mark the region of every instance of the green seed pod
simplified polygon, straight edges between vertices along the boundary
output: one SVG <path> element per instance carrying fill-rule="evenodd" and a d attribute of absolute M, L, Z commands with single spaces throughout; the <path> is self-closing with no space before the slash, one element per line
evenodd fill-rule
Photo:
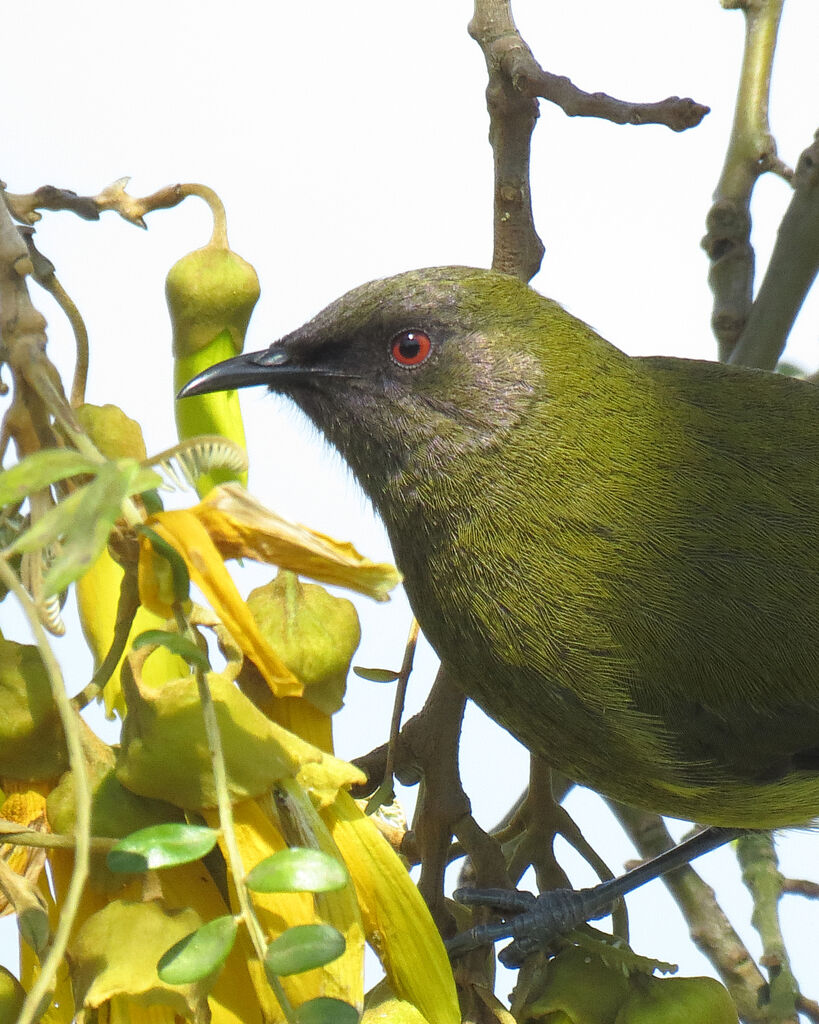
<path fill-rule="evenodd" d="M 251 591 L 246 602 L 263 635 L 277 655 L 305 687 L 303 696 L 322 712 L 330 716 L 342 707 L 350 663 L 360 641 L 360 625 L 355 607 L 349 600 L 332 595 L 322 586 L 301 582 L 294 572 L 281 570 L 270 583 Z"/>
<path fill-rule="evenodd" d="M 630 981 L 631 992 L 616 1017 L 615 1024 L 738 1024 L 737 1010 L 727 990 L 715 979 L 704 977 L 680 978 L 659 978 L 636 974 Z"/>
<path fill-rule="evenodd" d="M 129 712 L 123 725 L 120 757 L 116 774 L 120 782 L 134 793 L 195 810 L 215 806 L 217 801 L 197 685 L 193 676 L 166 682 L 160 689 L 132 687 L 127 693 Z M 277 780 L 297 774 L 300 758 L 318 760 L 311 751 L 304 753 L 306 745 L 272 724 L 230 680 L 212 672 L 208 679 L 219 725 L 231 796 L 234 801 L 257 796 L 268 791 Z"/>
<path fill-rule="evenodd" d="M 74 410 L 76 418 L 101 453 L 108 459 L 131 458 L 142 462 L 146 457 L 146 449 L 140 424 L 129 417 L 117 406 L 110 404 L 99 406 L 85 403 Z"/>
<path fill-rule="evenodd" d="M 14 1024 L 19 1018 L 19 1014 L 26 996 L 26 993 L 18 979 L 4 967 L 0 966 L 0 1024 Z"/>
<path fill-rule="evenodd" d="M 166 281 L 166 297 L 173 327 L 174 381 L 175 392 L 192 377 L 215 363 L 239 354 L 242 350 L 247 326 L 260 292 L 257 274 L 249 263 L 222 245 L 212 243 L 182 257 L 169 271 Z M 179 439 L 184 440 L 205 434 L 219 434 L 245 447 L 245 440 L 237 392 L 231 391 L 203 395 L 176 401 L 175 412 Z M 201 476 L 197 486 L 201 496 L 208 492 L 214 484 L 238 479 L 244 484 L 246 475 L 221 470 Z"/>
<path fill-rule="evenodd" d="M 0 776 L 28 780 L 47 779 L 60 774 L 67 766 L 67 755 L 63 733 L 56 707 L 53 700 L 48 675 L 37 647 L 0 639 Z"/>
<path fill-rule="evenodd" d="M 619 1008 L 628 995 L 629 989 L 628 979 L 620 969 L 606 964 L 597 956 L 577 946 L 570 946 L 559 953 L 546 967 L 544 985 L 538 986 L 527 1005 L 518 1012 L 518 1020 L 523 1024 L 534 1022 L 549 1024 L 613 1024 Z"/>

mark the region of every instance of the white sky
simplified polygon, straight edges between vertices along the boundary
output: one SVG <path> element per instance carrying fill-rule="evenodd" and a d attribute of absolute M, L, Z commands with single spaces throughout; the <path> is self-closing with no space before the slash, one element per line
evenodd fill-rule
<path fill-rule="evenodd" d="M 487 265 L 491 257 L 491 155 L 488 149 L 484 58 L 466 32 L 470 3 L 438 0 L 305 0 L 289 3 L 144 0 L 135 6 L 32 0 L 6 15 L 0 78 L 4 99 L 0 112 L 1 177 L 17 193 L 48 183 L 91 194 L 126 173 L 136 195 L 175 181 L 202 181 L 217 189 L 227 206 L 232 247 L 257 267 L 263 292 L 249 331 L 247 350 L 263 348 L 354 284 L 413 267 L 449 263 Z M 660 127 L 630 128 L 566 116 L 544 103 L 535 137 L 532 184 L 536 218 L 547 252 L 535 284 L 629 353 L 714 357 L 706 258 L 698 247 L 730 126 L 744 19 L 711 0 L 674 4 L 645 0 L 576 0 L 562 5 L 516 0 L 518 26 L 546 69 L 568 75 L 581 87 L 640 101 L 687 94 L 713 108 L 700 128 L 678 135 Z M 210 235 L 205 205 L 190 198 L 180 209 L 150 215 L 146 234 L 107 214 L 99 224 L 81 222 L 67 213 L 45 215 L 37 241 L 87 319 L 93 349 L 88 401 L 117 403 L 143 424 L 150 453 L 173 444 L 171 357 L 162 281 L 171 263 Z M 353 542 L 372 558 L 389 558 L 387 540 L 343 465 L 287 405 L 257 389 L 243 394 L 254 492 L 283 514 Z M 819 8 L 813 0 L 787 0 L 770 109 L 781 157 L 792 164 L 812 137 L 817 121 Z M 526 758 L 521 748 L 473 712 L 465 730 L 463 775 L 482 825 L 491 826 L 525 782 Z M 683 974 L 707 973 L 663 887 L 654 885 L 630 900 L 634 946 L 641 953 L 679 962 Z M 387 732 L 392 689 L 354 679 L 337 732 L 339 754 L 353 757 Z M 364 632 L 358 664 L 398 666 L 410 614 L 400 596 L 385 607 L 359 600 Z M 818 998 L 809 909 L 792 897 L 782 907 L 797 972 L 808 995 Z M 569 807 L 614 869 L 633 854 L 625 840 L 608 828 L 607 813 L 594 798 L 576 794 Z M 758 265 L 763 268 L 790 190 L 771 177 L 758 186 L 754 209 Z M 755 950 L 747 922 L 749 902 L 724 851 L 698 864 Z M 786 357 L 815 369 L 819 298 L 812 294 Z M 62 317 L 45 296 L 36 298 L 50 320 L 51 356 L 69 376 L 74 345 Z M 815 862 L 816 842 L 803 834 L 781 841 L 784 871 L 808 875 Z M 57 644 L 76 690 L 88 679 L 75 637 Z M 434 658 L 424 651 L 411 687 L 410 711 L 420 706 L 434 671 Z M 6 601 L 0 612 L 7 636 L 25 637 Z M 242 586 L 256 585 L 266 574 L 245 569 Z M 5 961 L 14 964 L 13 941 L 6 929 Z"/>

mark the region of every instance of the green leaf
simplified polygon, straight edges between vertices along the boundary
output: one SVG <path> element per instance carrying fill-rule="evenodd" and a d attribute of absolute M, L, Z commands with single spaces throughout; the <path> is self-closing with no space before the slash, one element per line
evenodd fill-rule
<path fill-rule="evenodd" d="M 268 975 L 284 976 L 305 971 L 322 966 L 338 958 L 345 950 L 345 939 L 338 930 L 327 924 L 298 925 L 288 929 L 269 944 L 265 957 L 265 968 Z"/>
<path fill-rule="evenodd" d="M 84 573 L 93 563 L 105 547 L 114 522 L 120 515 L 123 501 L 138 490 L 155 485 L 157 478 L 152 472 L 141 469 L 137 461 L 124 459 L 97 465 L 98 472 L 94 480 L 76 491 L 50 509 L 10 546 L 9 553 L 32 551 L 47 547 L 61 538 L 65 538 L 62 550 L 50 567 L 44 579 L 44 596 L 48 597 L 58 593 Z"/>
<path fill-rule="evenodd" d="M 103 463 L 91 459 L 72 449 L 46 449 L 27 456 L 21 462 L 0 474 L 0 507 L 7 504 L 19 502 L 29 494 L 42 489 L 59 480 L 79 474 L 95 474 Z"/>
<path fill-rule="evenodd" d="M 237 923 L 232 915 L 226 915 L 207 923 L 175 944 L 160 958 L 157 968 L 158 977 L 167 984 L 180 985 L 194 983 L 207 977 L 223 965 L 233 946 L 237 931 Z"/>
<path fill-rule="evenodd" d="M 353 670 L 356 675 L 371 682 L 382 683 L 389 683 L 399 679 L 399 673 L 391 670 L 376 668 L 367 668 L 358 666 L 354 666 Z"/>
<path fill-rule="evenodd" d="M 321 892 L 332 891 L 342 888 L 349 881 L 346 869 L 337 859 L 322 851 L 298 847 L 282 850 L 258 863 L 247 875 L 245 883 L 252 891 L 264 893 L 281 892 Z"/>
<path fill-rule="evenodd" d="M 51 936 L 49 918 L 47 913 L 42 907 L 32 904 L 18 913 L 18 928 L 21 936 L 34 951 L 40 954 L 46 949 Z"/>
<path fill-rule="evenodd" d="M 107 856 L 107 866 L 113 872 L 140 872 L 183 864 L 199 859 L 207 854 L 216 844 L 218 832 L 207 827 L 180 823 L 164 823 L 136 831 L 118 841 Z"/>
<path fill-rule="evenodd" d="M 380 807 L 392 804 L 395 800 L 395 794 L 392 778 L 383 781 L 376 790 L 370 797 L 365 807 L 365 814 L 369 816 L 376 813 Z"/>
<path fill-rule="evenodd" d="M 42 515 L 32 526 L 19 536 L 8 549 L 9 553 L 33 551 L 50 545 L 69 532 L 75 520 L 76 511 L 82 502 L 88 485 L 72 493 Z"/>
<path fill-rule="evenodd" d="M 120 460 L 102 465 L 95 480 L 83 490 L 83 498 L 75 511 L 75 518 L 66 534 L 66 540 L 59 556 L 55 559 L 44 578 L 44 592 L 47 597 L 58 593 L 88 570 L 105 548 L 115 521 L 121 515 L 122 505 L 126 498 L 141 488 L 145 473 L 134 460 Z"/>
<path fill-rule="evenodd" d="M 296 1008 L 292 1024 L 357 1024 L 359 1017 L 357 1010 L 351 1005 L 331 997 L 318 997 L 307 1002 Z"/>
<path fill-rule="evenodd" d="M 148 645 L 161 645 L 178 655 L 189 663 L 205 672 L 211 671 L 211 666 L 206 653 L 200 649 L 192 639 L 177 632 L 153 629 L 140 634 L 133 640 L 132 647 L 135 651 Z"/>
<path fill-rule="evenodd" d="M 187 567 L 180 553 L 169 543 L 153 530 L 143 525 L 140 530 L 148 539 L 155 552 L 166 560 L 170 564 L 175 600 L 178 604 L 189 599 L 190 579 Z"/>

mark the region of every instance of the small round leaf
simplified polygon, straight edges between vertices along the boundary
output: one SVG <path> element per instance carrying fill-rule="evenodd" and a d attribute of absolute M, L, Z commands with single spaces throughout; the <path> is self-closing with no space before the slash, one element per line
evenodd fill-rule
<path fill-rule="evenodd" d="M 134 650 L 151 645 L 161 645 L 178 655 L 190 664 L 206 672 L 212 671 L 207 655 L 192 639 L 177 632 L 168 631 L 157 629 L 151 629 L 143 632 L 133 639 L 132 646 Z"/>
<path fill-rule="evenodd" d="M 225 915 L 207 923 L 175 944 L 161 957 L 157 966 L 157 972 L 162 982 L 175 985 L 190 984 L 207 977 L 221 966 L 231 951 L 236 937 L 237 923 L 233 916 Z"/>
<path fill-rule="evenodd" d="M 199 859 L 209 853 L 216 843 L 219 832 L 206 827 L 181 823 L 164 823 L 136 831 L 118 841 L 107 856 L 107 866 L 113 872 L 140 872 L 183 864 Z"/>
<path fill-rule="evenodd" d="M 318 997 L 307 1002 L 296 1008 L 293 1020 L 294 1024 L 356 1024 L 359 1020 L 359 1015 L 355 1008 L 349 1004 L 330 997 Z"/>
<path fill-rule="evenodd" d="M 258 863 L 248 874 L 245 881 L 248 888 L 256 892 L 268 893 L 277 892 L 326 892 L 342 888 L 348 882 L 348 875 L 345 868 L 338 860 L 322 851 L 297 847 L 280 851 Z"/>
<path fill-rule="evenodd" d="M 346 944 L 343 935 L 335 928 L 326 924 L 307 925 L 295 926 L 286 930 L 268 946 L 265 958 L 265 969 L 269 975 L 284 976 L 303 972 L 326 964 L 336 959 L 344 952 Z"/>
<path fill-rule="evenodd" d="M 356 675 L 371 682 L 382 683 L 389 683 L 399 679 L 399 673 L 394 671 L 378 668 L 369 668 L 358 666 L 354 666 L 353 670 Z"/>

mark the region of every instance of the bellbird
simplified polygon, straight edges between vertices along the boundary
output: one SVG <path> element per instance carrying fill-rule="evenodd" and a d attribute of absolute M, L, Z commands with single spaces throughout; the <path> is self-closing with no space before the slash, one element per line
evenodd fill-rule
<path fill-rule="evenodd" d="M 241 355 L 206 370 L 183 389 L 182 395 L 261 384 L 294 400 L 345 458 L 385 523 L 414 613 L 454 680 L 494 719 L 565 775 L 618 800 L 660 813 L 722 826 L 765 828 L 805 823 L 819 812 L 819 394 L 809 383 L 762 371 L 679 358 L 626 356 L 583 323 L 512 276 L 479 269 L 444 267 L 406 273 L 354 289 L 265 351 Z"/>

